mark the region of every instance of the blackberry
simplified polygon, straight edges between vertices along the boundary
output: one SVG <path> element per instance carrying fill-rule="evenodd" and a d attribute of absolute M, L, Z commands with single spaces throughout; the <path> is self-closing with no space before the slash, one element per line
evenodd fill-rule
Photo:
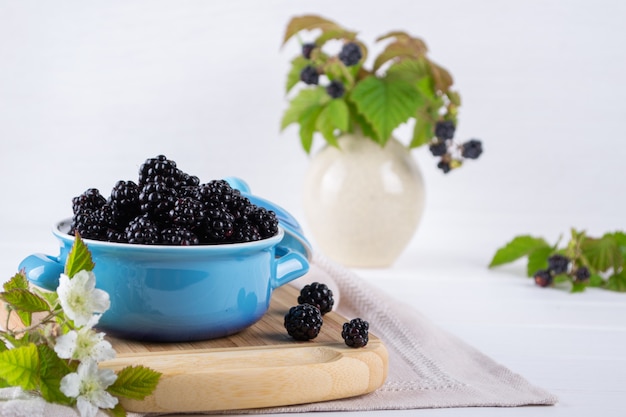
<path fill-rule="evenodd" d="M 311 59 L 311 53 L 316 46 L 315 43 L 306 43 L 302 45 L 302 56 L 307 59 Z"/>
<path fill-rule="evenodd" d="M 322 315 L 326 314 L 332 310 L 334 303 L 333 292 L 324 283 L 315 282 L 304 286 L 301 290 L 297 300 L 299 304 L 309 304 L 317 307 Z"/>
<path fill-rule="evenodd" d="M 455 128 L 454 122 L 447 120 L 443 120 L 445 121 L 440 121 L 436 123 L 435 128 L 435 136 L 441 140 L 446 140 L 454 138 Z"/>
<path fill-rule="evenodd" d="M 266 238 L 274 236 L 278 233 L 278 227 L 279 223 L 276 216 L 275 212 L 268 210 L 263 207 L 258 206 L 254 210 L 249 217 L 252 221 L 258 228 L 260 234 L 262 238 Z"/>
<path fill-rule="evenodd" d="M 537 270 L 539 271 L 535 272 L 534 277 L 535 284 L 541 287 L 547 287 L 551 285 L 552 283 L 552 276 L 549 271 L 545 270 Z"/>
<path fill-rule="evenodd" d="M 204 206 L 201 201 L 195 200 L 189 197 L 184 197 L 182 198 L 177 198 L 172 208 L 169 212 L 169 218 L 172 224 L 188 228 L 192 230 L 199 227 L 204 223 L 206 216 Z"/>
<path fill-rule="evenodd" d="M 207 207 L 217 207 L 225 209 L 231 201 L 237 190 L 235 190 L 224 180 L 213 180 L 208 183 L 202 184 L 200 187 L 201 199 Z"/>
<path fill-rule="evenodd" d="M 73 198 L 72 201 L 73 213 L 75 214 L 80 212 L 89 211 L 93 211 L 98 209 L 106 203 L 106 199 L 102 196 L 97 188 L 89 188 L 84 192 L 80 195 Z"/>
<path fill-rule="evenodd" d="M 360 47 L 356 42 L 351 42 L 343 45 L 342 49 L 338 56 L 341 61 L 347 66 L 352 66 L 357 64 L 361 59 L 363 55 Z"/>
<path fill-rule="evenodd" d="M 171 187 L 175 185 L 179 176 L 180 172 L 177 168 L 175 162 L 167 159 L 164 155 L 160 155 L 155 158 L 149 158 L 142 164 L 139 170 L 139 175 L 138 182 L 139 186 L 143 186 L 149 183 L 155 182 L 164 183 Z"/>
<path fill-rule="evenodd" d="M 430 144 L 429 149 L 433 156 L 442 156 L 446 154 L 448 149 L 448 147 L 445 141 L 440 141 L 438 140 L 437 142 Z"/>
<path fill-rule="evenodd" d="M 83 238 L 98 240 L 102 240 L 105 235 L 107 228 L 102 224 L 100 215 L 97 210 L 83 210 L 85 211 L 80 211 L 73 216 L 69 234 L 74 235 L 78 232 L 81 236 Z"/>
<path fill-rule="evenodd" d="M 235 219 L 247 218 L 254 211 L 254 207 L 250 201 L 247 197 L 241 195 L 237 190 L 232 190 L 234 191 L 231 197 L 231 199 L 227 206 L 228 211 L 233 215 Z"/>
<path fill-rule="evenodd" d="M 450 163 L 447 161 L 442 159 L 437 165 L 438 168 L 442 170 L 446 174 L 450 172 L 452 168 L 451 167 Z"/>
<path fill-rule="evenodd" d="M 462 145 L 462 157 L 470 159 L 476 159 L 483 153 L 482 145 L 481 141 L 475 139 L 471 139 Z"/>
<path fill-rule="evenodd" d="M 128 225 L 124 231 L 127 242 L 131 244 L 140 244 L 155 245 L 160 243 L 160 238 L 161 234 L 157 224 L 146 215 L 141 215 L 132 220 Z"/>
<path fill-rule="evenodd" d="M 143 186 L 139 195 L 140 209 L 142 214 L 147 214 L 154 220 L 163 223 L 168 221 L 170 210 L 173 208 L 176 200 L 176 193 L 174 189 L 167 186 L 166 184 L 158 182 L 154 183 L 150 182 Z"/>
<path fill-rule="evenodd" d="M 570 262 L 569 258 L 559 254 L 555 254 L 548 258 L 548 270 L 552 273 L 556 275 L 566 273 L 568 269 Z"/>
<path fill-rule="evenodd" d="M 320 311 L 317 307 L 307 304 L 302 304 L 291 307 L 284 318 L 284 326 L 290 336 L 296 340 L 303 341 L 314 339 L 319 334 L 323 321 L 322 315 Z"/>
<path fill-rule="evenodd" d="M 175 227 L 168 228 L 161 231 L 161 243 L 165 245 L 185 246 L 196 245 L 200 244 L 199 238 L 191 231 L 183 227 L 177 226 L 173 226 Z"/>
<path fill-rule="evenodd" d="M 135 182 L 131 181 L 127 181 L 119 180 L 114 186 L 111 192 L 109 202 L 118 216 L 123 219 L 126 219 L 126 223 L 130 221 L 133 218 L 140 214 L 139 192 L 139 188 Z"/>
<path fill-rule="evenodd" d="M 574 278 L 576 282 L 585 282 L 590 279 L 591 274 L 588 268 L 583 266 L 577 269 L 574 274 Z"/>
<path fill-rule="evenodd" d="M 223 209 L 219 208 L 212 208 L 207 211 L 207 226 L 201 239 L 205 243 L 215 244 L 216 243 L 224 243 L 234 234 L 234 217 L 230 213 Z"/>
<path fill-rule="evenodd" d="M 317 85 L 319 82 L 319 75 L 317 69 L 314 67 L 309 65 L 304 68 L 303 69 L 300 74 L 300 80 L 306 84 L 311 85 Z"/>
<path fill-rule="evenodd" d="M 257 227 L 251 222 L 245 219 L 240 218 L 235 221 L 234 226 L 234 230 L 232 235 L 229 240 L 234 243 L 257 241 L 262 239 Z"/>
<path fill-rule="evenodd" d="M 106 232 L 106 241 L 110 242 L 121 243 L 128 243 L 126 236 L 125 231 L 120 231 L 113 229 L 109 228 Z"/>
<path fill-rule="evenodd" d="M 369 323 L 361 318 L 356 318 L 351 320 L 347 323 L 344 323 L 341 335 L 344 340 L 346 345 L 353 348 L 358 348 L 366 346 L 369 340 Z"/>
<path fill-rule="evenodd" d="M 345 89 L 344 84 L 338 81 L 331 81 L 329 85 L 326 88 L 326 93 L 333 98 L 339 98 L 343 96 L 345 92 Z"/>

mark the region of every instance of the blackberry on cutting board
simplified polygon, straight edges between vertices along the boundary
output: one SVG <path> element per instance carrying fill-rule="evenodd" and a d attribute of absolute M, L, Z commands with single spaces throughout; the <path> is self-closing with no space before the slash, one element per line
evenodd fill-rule
<path fill-rule="evenodd" d="M 357 348 L 366 346 L 369 340 L 369 323 L 361 318 L 356 318 L 347 323 L 343 323 L 342 336 L 346 345 L 350 347 Z"/>
<path fill-rule="evenodd" d="M 317 337 L 323 323 L 322 314 L 318 308 L 309 304 L 301 304 L 290 308 L 284 319 L 284 326 L 290 336 L 299 341 L 305 341 L 313 339 Z"/>
<path fill-rule="evenodd" d="M 314 282 L 304 286 L 301 290 L 297 300 L 298 304 L 308 304 L 316 306 L 320 311 L 322 315 L 326 314 L 332 310 L 334 303 L 333 293 L 325 283 Z"/>

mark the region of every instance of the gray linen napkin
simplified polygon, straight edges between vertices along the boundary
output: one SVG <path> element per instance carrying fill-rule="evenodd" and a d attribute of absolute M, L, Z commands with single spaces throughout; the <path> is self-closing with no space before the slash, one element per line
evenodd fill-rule
<path fill-rule="evenodd" d="M 382 293 L 350 271 L 332 262 L 317 253 L 312 260 L 310 272 L 296 283 L 303 286 L 302 280 L 324 282 L 338 294 L 337 312 L 348 318 L 360 317 L 370 322 L 370 330 L 384 341 L 389 354 L 389 372 L 385 384 L 373 393 L 357 397 L 302 405 L 234 411 L 224 414 L 248 414 L 323 411 L 344 411 L 489 406 L 508 407 L 530 405 L 554 405 L 558 398 L 544 390 L 532 385 L 521 376 L 500 365 L 474 348 L 436 326 L 414 309 L 395 300 Z M 73 409 L 46 403 L 39 398 L 30 397 L 18 390 L 10 388 L 0 390 L 0 417 L 36 417 L 79 416 Z M 141 417 L 141 414 L 129 413 L 129 417 Z M 100 412 L 97 417 L 105 417 L 104 413 Z"/>

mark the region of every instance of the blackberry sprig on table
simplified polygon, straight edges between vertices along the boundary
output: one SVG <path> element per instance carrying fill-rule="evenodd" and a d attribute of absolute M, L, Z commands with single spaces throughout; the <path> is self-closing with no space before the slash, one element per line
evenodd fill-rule
<path fill-rule="evenodd" d="M 304 286 L 301 290 L 297 300 L 298 304 L 308 304 L 316 306 L 320 311 L 322 315 L 326 314 L 332 310 L 334 303 L 334 299 L 332 289 L 331 291 L 325 283 L 313 282 Z"/>

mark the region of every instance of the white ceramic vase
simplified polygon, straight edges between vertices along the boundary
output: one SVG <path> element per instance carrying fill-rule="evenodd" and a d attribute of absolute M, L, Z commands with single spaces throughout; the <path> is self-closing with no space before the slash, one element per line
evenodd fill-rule
<path fill-rule="evenodd" d="M 304 198 L 303 205 L 306 219 L 315 244 L 329 258 L 346 266 L 361 268 L 386 267 L 391 265 L 405 249 L 417 229 L 424 207 L 424 186 L 421 173 L 408 149 L 392 137 L 384 147 L 359 134 L 346 134 L 339 138 L 339 147 L 326 146 L 312 157 L 305 179 Z"/>

